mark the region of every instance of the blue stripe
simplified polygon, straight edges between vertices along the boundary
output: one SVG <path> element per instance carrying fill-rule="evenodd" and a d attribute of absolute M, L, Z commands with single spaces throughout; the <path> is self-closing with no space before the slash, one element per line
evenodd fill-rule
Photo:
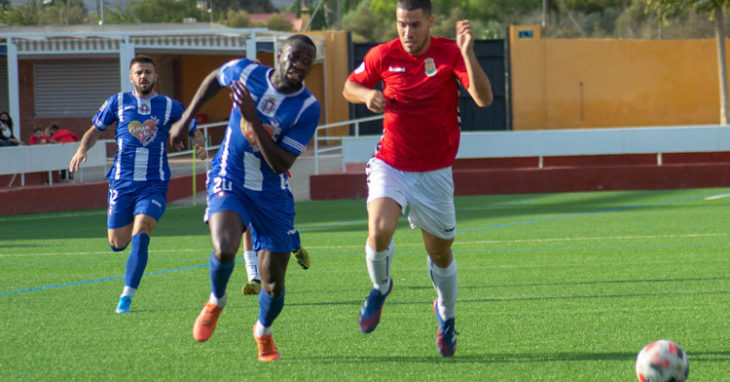
<path fill-rule="evenodd" d="M 0 296 L 29 292 L 65 287 L 100 282 L 119 279 L 123 279 L 125 276 L 115 276 L 111 277 L 66 283 L 39 287 L 5 292 L 0 292 Z M 210 265 L 208 263 L 203 265 L 199 265 L 181 268 L 144 273 L 145 276 L 152 275 L 161 274 L 207 267 Z M 244 261 L 242 259 L 234 261 Z"/>

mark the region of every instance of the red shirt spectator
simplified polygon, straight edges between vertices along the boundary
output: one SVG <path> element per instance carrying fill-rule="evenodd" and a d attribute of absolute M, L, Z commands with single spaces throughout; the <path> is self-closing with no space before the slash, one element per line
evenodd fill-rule
<path fill-rule="evenodd" d="M 29 143 L 30 145 L 43 144 L 50 143 L 51 139 L 50 137 L 46 135 L 43 129 L 37 127 L 33 129 L 33 134 L 30 138 Z"/>
<path fill-rule="evenodd" d="M 51 137 L 51 142 L 60 143 L 78 142 L 80 139 L 76 134 L 69 130 L 65 129 L 59 129 L 57 125 L 53 124 L 47 128 L 47 135 Z"/>

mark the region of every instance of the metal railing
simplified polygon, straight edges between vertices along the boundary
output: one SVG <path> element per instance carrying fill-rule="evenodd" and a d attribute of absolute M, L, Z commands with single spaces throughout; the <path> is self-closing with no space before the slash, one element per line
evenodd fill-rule
<path fill-rule="evenodd" d="M 342 147 L 342 141 L 344 137 L 351 137 L 349 136 L 320 136 L 320 132 L 324 131 L 325 132 L 329 129 L 343 126 L 354 125 L 354 134 L 351 136 L 360 137 L 360 124 L 367 122 L 384 119 L 382 114 L 373 116 L 345 121 L 332 123 L 319 126 L 316 130 L 314 136 L 314 175 L 319 174 L 319 160 L 325 158 L 343 158 Z M 339 145 L 331 147 L 319 148 L 319 141 L 339 141 Z M 346 165 L 343 160 L 342 166 L 343 172 Z"/>

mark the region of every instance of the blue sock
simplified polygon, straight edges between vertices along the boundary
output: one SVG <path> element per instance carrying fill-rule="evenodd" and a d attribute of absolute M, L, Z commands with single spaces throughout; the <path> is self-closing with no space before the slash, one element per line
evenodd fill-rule
<path fill-rule="evenodd" d="M 148 260 L 148 246 L 151 238 L 147 234 L 140 232 L 133 236 L 131 240 L 131 250 L 126 264 L 125 285 L 132 288 L 138 288 Z"/>
<path fill-rule="evenodd" d="M 235 262 L 233 261 L 226 263 L 221 263 L 215 256 L 213 252 L 211 252 L 210 261 L 210 274 L 212 291 L 216 298 L 221 298 L 225 295 L 226 287 L 234 268 Z"/>
<path fill-rule="evenodd" d="M 259 295 L 259 302 L 260 310 L 258 319 L 262 323 L 264 327 L 270 327 L 281 312 L 284 305 L 284 292 L 278 297 L 273 297 L 267 293 L 262 289 Z"/>

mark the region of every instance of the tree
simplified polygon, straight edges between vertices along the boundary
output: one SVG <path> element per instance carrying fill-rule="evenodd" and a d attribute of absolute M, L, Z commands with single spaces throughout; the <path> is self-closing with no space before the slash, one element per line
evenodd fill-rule
<path fill-rule="evenodd" d="M 91 22 L 87 10 L 84 8 L 82 0 L 67 0 L 61 1 L 57 0 L 48 4 L 40 5 L 41 3 L 29 2 L 16 6 L 9 5 L 5 2 L 0 1 L 0 8 L 6 9 L 5 12 L 0 13 L 0 20 L 8 25 L 21 26 L 44 25 L 67 25 L 86 24 Z"/>
<path fill-rule="evenodd" d="M 667 16 L 679 9 L 683 9 L 694 8 L 701 12 L 707 12 L 714 21 L 718 64 L 718 74 L 720 93 L 720 124 L 727 125 L 730 120 L 730 108 L 728 102 L 728 91 L 727 72 L 725 43 L 726 39 L 726 29 L 724 15 L 724 8 L 730 6 L 730 0 L 646 0 L 647 9 L 656 11 L 662 23 L 667 23 Z"/>
<path fill-rule="evenodd" d="M 247 28 L 251 27 L 251 23 L 249 13 L 244 10 L 237 10 L 229 9 L 227 12 L 227 16 L 226 18 L 228 26 L 234 28 Z"/>
<path fill-rule="evenodd" d="M 115 24 L 156 23 L 177 23 L 182 22 L 186 18 L 200 18 L 200 13 L 195 0 L 130 0 L 125 7 L 116 4 L 114 10 L 109 11 L 109 16 L 106 20 L 107 23 Z"/>
<path fill-rule="evenodd" d="M 293 27 L 292 23 L 288 19 L 283 16 L 275 14 L 268 19 L 266 23 L 266 27 L 271 30 L 288 32 L 292 31 Z"/>
<path fill-rule="evenodd" d="M 254 13 L 272 13 L 276 11 L 276 7 L 273 6 L 270 0 L 214 0 L 213 3 L 215 8 L 215 12 L 220 13 L 230 10 L 246 10 L 249 14 Z"/>

